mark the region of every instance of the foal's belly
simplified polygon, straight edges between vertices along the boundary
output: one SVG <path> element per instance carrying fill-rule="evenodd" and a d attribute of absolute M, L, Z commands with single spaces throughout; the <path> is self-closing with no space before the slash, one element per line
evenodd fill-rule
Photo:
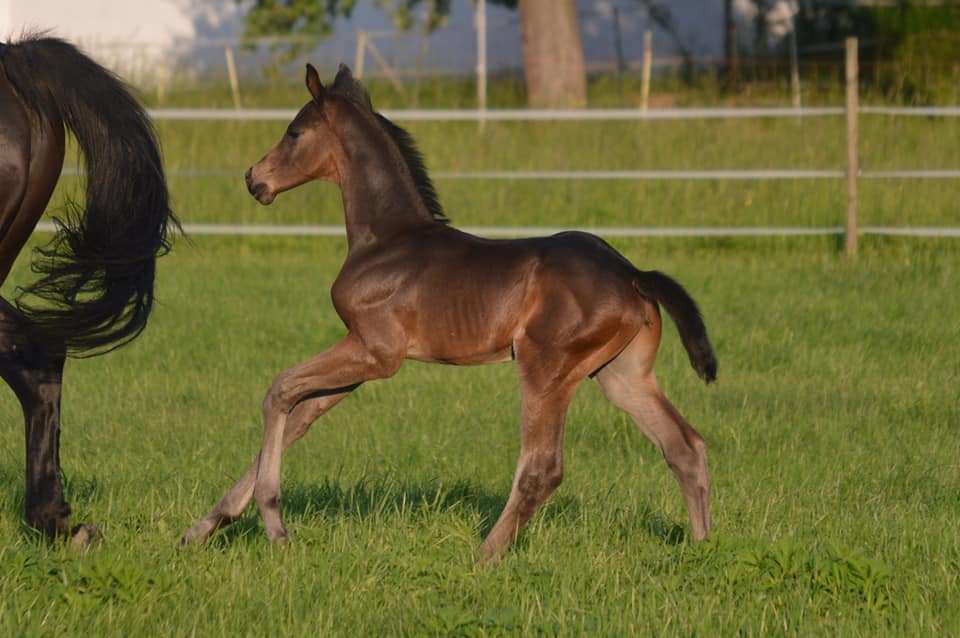
<path fill-rule="evenodd" d="M 513 357 L 513 349 L 511 345 L 500 349 L 484 352 L 462 353 L 453 353 L 447 354 L 427 352 L 417 348 L 413 348 L 408 351 L 407 357 L 414 360 L 430 363 L 442 363 L 454 365 L 478 365 L 511 361 Z"/>
<path fill-rule="evenodd" d="M 463 365 L 474 365 L 512 360 L 515 322 L 504 316 L 503 311 L 496 313 L 478 311 L 469 304 L 462 305 L 452 303 L 439 312 L 418 313 L 415 330 L 408 332 L 408 343 L 407 356 L 415 360 Z"/>
<path fill-rule="evenodd" d="M 432 303 L 425 301 L 419 305 L 413 329 L 408 331 L 408 343 L 407 356 L 415 360 L 463 365 L 473 365 L 509 361 L 513 358 L 513 341 L 517 327 L 517 311 L 513 304 L 504 303 L 503 299 L 509 299 L 510 295 L 501 294 L 498 298 L 491 299 L 480 290 L 465 295 L 448 289 L 447 293 L 435 296 Z"/>

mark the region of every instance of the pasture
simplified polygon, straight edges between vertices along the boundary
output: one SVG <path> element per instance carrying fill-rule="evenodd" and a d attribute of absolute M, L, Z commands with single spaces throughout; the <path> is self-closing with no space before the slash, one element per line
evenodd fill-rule
<path fill-rule="evenodd" d="M 858 260 L 843 259 L 836 238 L 721 240 L 619 240 L 612 242 L 641 268 L 664 270 L 684 284 L 702 307 L 720 362 L 719 382 L 708 388 L 698 381 L 668 320 L 657 369 L 664 391 L 707 439 L 714 487 L 714 532 L 708 542 L 690 545 L 681 491 L 656 451 L 589 381 L 580 388 L 567 420 L 565 481 L 497 567 L 476 568 L 473 553 L 506 501 L 518 449 L 519 393 L 512 365 L 457 368 L 408 363 L 394 379 L 367 384 L 320 421 L 284 458 L 284 517 L 293 537 L 282 548 L 268 545 L 255 511 L 204 547 L 176 548 L 181 533 L 210 508 L 246 467 L 261 444 L 260 402 L 274 375 L 344 334 L 327 293 L 346 251 L 344 239 L 194 237 L 159 262 L 158 308 L 141 340 L 104 358 L 68 362 L 63 403 L 63 463 L 75 520 L 100 524 L 106 542 L 85 554 L 34 539 L 22 523 L 23 439 L 20 413 L 11 391 L 0 392 L 0 413 L 8 431 L 0 441 L 0 630 L 5 635 L 502 635 L 948 635 L 960 633 L 960 402 L 960 346 L 957 330 L 960 247 L 955 240 L 865 238 Z M 482 137 L 471 123 L 409 126 L 434 170 L 526 168 L 836 168 L 843 162 L 840 119 L 766 122 L 570 125 L 490 124 Z M 501 183 L 438 181 L 439 194 L 455 224 L 646 225 L 838 225 L 842 219 L 843 185 L 839 182 Z M 240 174 L 278 139 L 284 123 L 159 124 L 168 168 L 235 168 L 237 177 L 171 177 L 175 206 L 185 222 L 339 223 L 339 198 L 329 186 L 306 186 L 261 209 L 245 194 Z M 956 120 L 874 120 L 860 150 L 867 168 L 955 168 Z M 956 182 L 864 182 L 862 224 L 956 225 Z M 2 293 L 30 276 L 24 259 Z"/>

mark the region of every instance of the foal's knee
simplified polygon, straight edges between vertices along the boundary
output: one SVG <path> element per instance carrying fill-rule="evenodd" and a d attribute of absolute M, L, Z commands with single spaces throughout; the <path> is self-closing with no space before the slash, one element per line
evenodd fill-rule
<path fill-rule="evenodd" d="M 293 381 L 292 376 L 288 371 L 285 371 L 275 376 L 275 377 L 263 400 L 262 407 L 264 416 L 276 411 L 287 412 L 295 402 L 294 398 L 296 391 L 296 385 Z"/>

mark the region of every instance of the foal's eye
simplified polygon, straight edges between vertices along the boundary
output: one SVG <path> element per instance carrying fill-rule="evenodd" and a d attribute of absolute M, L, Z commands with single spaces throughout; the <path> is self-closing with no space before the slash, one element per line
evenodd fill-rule
<path fill-rule="evenodd" d="M 290 138 L 295 139 L 301 135 L 300 131 L 289 129 L 288 128 L 287 134 Z"/>

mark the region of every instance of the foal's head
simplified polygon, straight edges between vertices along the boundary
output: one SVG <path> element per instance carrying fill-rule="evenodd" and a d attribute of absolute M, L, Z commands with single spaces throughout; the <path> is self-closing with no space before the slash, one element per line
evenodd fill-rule
<path fill-rule="evenodd" d="M 262 204 L 270 204 L 278 194 L 314 179 L 330 181 L 342 187 L 350 180 L 351 163 L 353 171 L 374 172 L 370 159 L 381 158 L 377 175 L 380 185 L 402 183 L 410 186 L 420 202 L 412 207 L 417 216 L 443 223 L 448 222 L 420 153 L 407 132 L 374 110 L 367 92 L 353 77 L 348 67 L 341 65 L 332 85 L 328 88 L 323 86 L 314 67 L 307 63 L 306 84 L 312 99 L 302 108 L 288 127 L 283 139 L 245 174 L 248 191 Z"/>
<path fill-rule="evenodd" d="M 282 139 L 256 164 L 247 170 L 245 176 L 249 192 L 263 205 L 270 204 L 278 194 L 312 180 L 325 180 L 341 184 L 337 158 L 343 156 L 343 146 L 331 123 L 343 107 L 341 91 L 327 90 L 320 81 L 317 70 L 307 63 L 306 84 L 312 98 L 299 112 L 289 125 Z M 355 84 L 349 69 L 342 64 L 334 82 L 334 88 Z"/>

